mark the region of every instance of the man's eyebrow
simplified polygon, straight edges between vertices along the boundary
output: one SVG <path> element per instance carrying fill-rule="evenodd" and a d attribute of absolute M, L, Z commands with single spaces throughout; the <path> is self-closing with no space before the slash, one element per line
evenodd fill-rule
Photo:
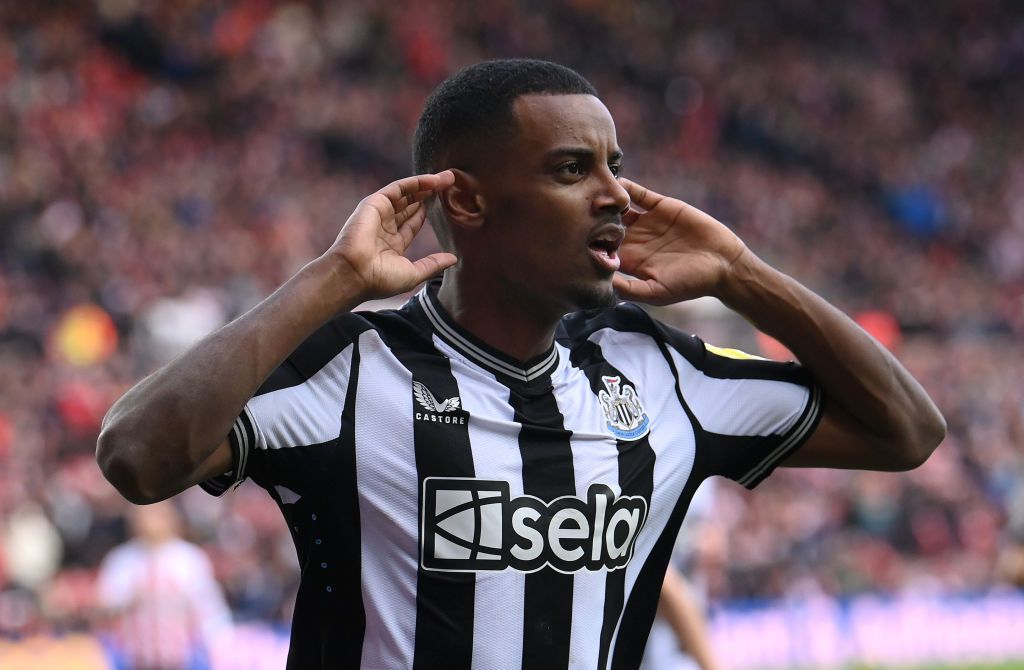
<path fill-rule="evenodd" d="M 592 149 L 585 147 L 578 147 L 569 146 L 553 149 L 545 154 L 549 158 L 568 156 L 578 158 L 586 158 L 590 159 L 594 158 L 595 153 Z M 609 160 L 617 161 L 623 159 L 623 152 L 619 149 L 615 149 L 609 156 Z"/>

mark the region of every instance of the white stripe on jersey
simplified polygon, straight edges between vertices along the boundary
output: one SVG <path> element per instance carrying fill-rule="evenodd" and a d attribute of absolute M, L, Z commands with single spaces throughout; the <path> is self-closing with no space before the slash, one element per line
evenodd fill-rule
<path fill-rule="evenodd" d="M 353 345 L 349 345 L 315 374 L 301 384 L 276 390 L 253 398 L 247 405 L 257 427 L 257 449 L 274 449 L 323 443 L 338 437 L 341 426 L 341 408 L 344 404 L 350 374 Z"/>
<path fill-rule="evenodd" d="M 554 379 L 554 394 L 566 428 L 574 431 L 569 443 L 572 450 L 576 489 L 576 496 L 583 500 L 587 499 L 589 486 L 595 482 L 607 484 L 616 494 L 620 494 L 617 441 L 605 428 L 605 418 L 599 404 L 594 402 L 589 380 L 582 371 L 570 365 L 559 371 Z M 606 588 L 609 572 L 582 570 L 574 573 L 572 621 L 570 636 L 570 659 L 596 659 L 595 652 L 600 646 Z M 570 351 L 562 345 L 556 345 L 563 360 L 569 361 Z"/>
<path fill-rule="evenodd" d="M 523 496 L 522 465 L 518 442 L 519 424 L 513 423 L 514 411 L 509 402 L 509 389 L 498 383 L 493 374 L 465 360 L 463 355 L 435 335 L 433 344 L 450 358 L 452 373 L 458 385 L 463 408 L 469 412 L 468 429 L 473 458 L 474 471 L 477 478 L 507 480 L 512 498 Z M 526 574 L 513 570 L 477 573 L 474 601 L 473 660 L 473 670 L 490 670 L 496 667 L 520 668 L 522 659 Z M 481 422 L 494 422 L 484 427 Z"/>
<path fill-rule="evenodd" d="M 360 666 L 371 668 L 412 668 L 415 633 L 418 542 L 418 482 L 413 434 L 411 373 L 395 359 L 376 331 L 369 330 L 359 336 L 360 368 L 355 409 L 356 474 L 358 486 L 361 538 L 362 595 L 367 619 Z M 390 411 L 396 404 L 411 405 L 399 412 Z"/>

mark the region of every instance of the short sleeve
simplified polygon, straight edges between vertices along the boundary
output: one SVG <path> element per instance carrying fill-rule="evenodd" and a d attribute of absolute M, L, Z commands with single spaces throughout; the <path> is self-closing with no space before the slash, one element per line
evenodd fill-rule
<path fill-rule="evenodd" d="M 721 348 L 705 343 L 699 338 L 666 328 L 670 333 L 669 342 L 677 369 L 681 396 L 697 424 L 698 443 L 709 475 L 723 475 L 752 490 L 769 475 L 779 463 L 801 446 L 815 430 L 823 412 L 822 392 L 806 369 L 794 362 L 785 363 L 768 360 L 733 349 Z"/>
<path fill-rule="evenodd" d="M 285 482 L 301 481 L 303 469 L 321 467 L 320 456 L 313 447 L 337 441 L 341 433 L 344 411 L 349 400 L 349 389 L 354 365 L 358 365 L 357 340 L 359 333 L 365 329 L 341 322 L 331 322 L 308 339 L 277 368 L 247 403 L 233 424 L 227 437 L 232 451 L 232 468 L 229 472 L 200 483 L 201 488 L 212 495 L 219 496 L 249 477 L 266 488 Z"/>

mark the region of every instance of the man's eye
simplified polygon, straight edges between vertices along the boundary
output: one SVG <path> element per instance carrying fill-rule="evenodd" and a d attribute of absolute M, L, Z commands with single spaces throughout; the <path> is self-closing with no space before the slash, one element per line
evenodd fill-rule
<path fill-rule="evenodd" d="M 583 174 L 583 167 L 581 163 L 575 161 L 569 163 L 563 164 L 560 168 L 561 171 L 569 174 L 578 175 Z"/>
<path fill-rule="evenodd" d="M 621 164 L 610 164 L 609 167 L 611 171 L 614 176 L 619 176 L 622 170 Z"/>

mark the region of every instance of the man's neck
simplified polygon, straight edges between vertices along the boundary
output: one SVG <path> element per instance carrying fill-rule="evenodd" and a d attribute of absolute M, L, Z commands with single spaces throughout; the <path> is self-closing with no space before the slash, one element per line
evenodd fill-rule
<path fill-rule="evenodd" d="M 554 310 L 531 309 L 528 301 L 521 295 L 505 294 L 482 282 L 460 281 L 456 274 L 449 270 L 438 292 L 438 298 L 445 310 L 458 325 L 487 344 L 517 360 L 524 362 L 543 354 L 550 349 L 561 314 Z"/>

